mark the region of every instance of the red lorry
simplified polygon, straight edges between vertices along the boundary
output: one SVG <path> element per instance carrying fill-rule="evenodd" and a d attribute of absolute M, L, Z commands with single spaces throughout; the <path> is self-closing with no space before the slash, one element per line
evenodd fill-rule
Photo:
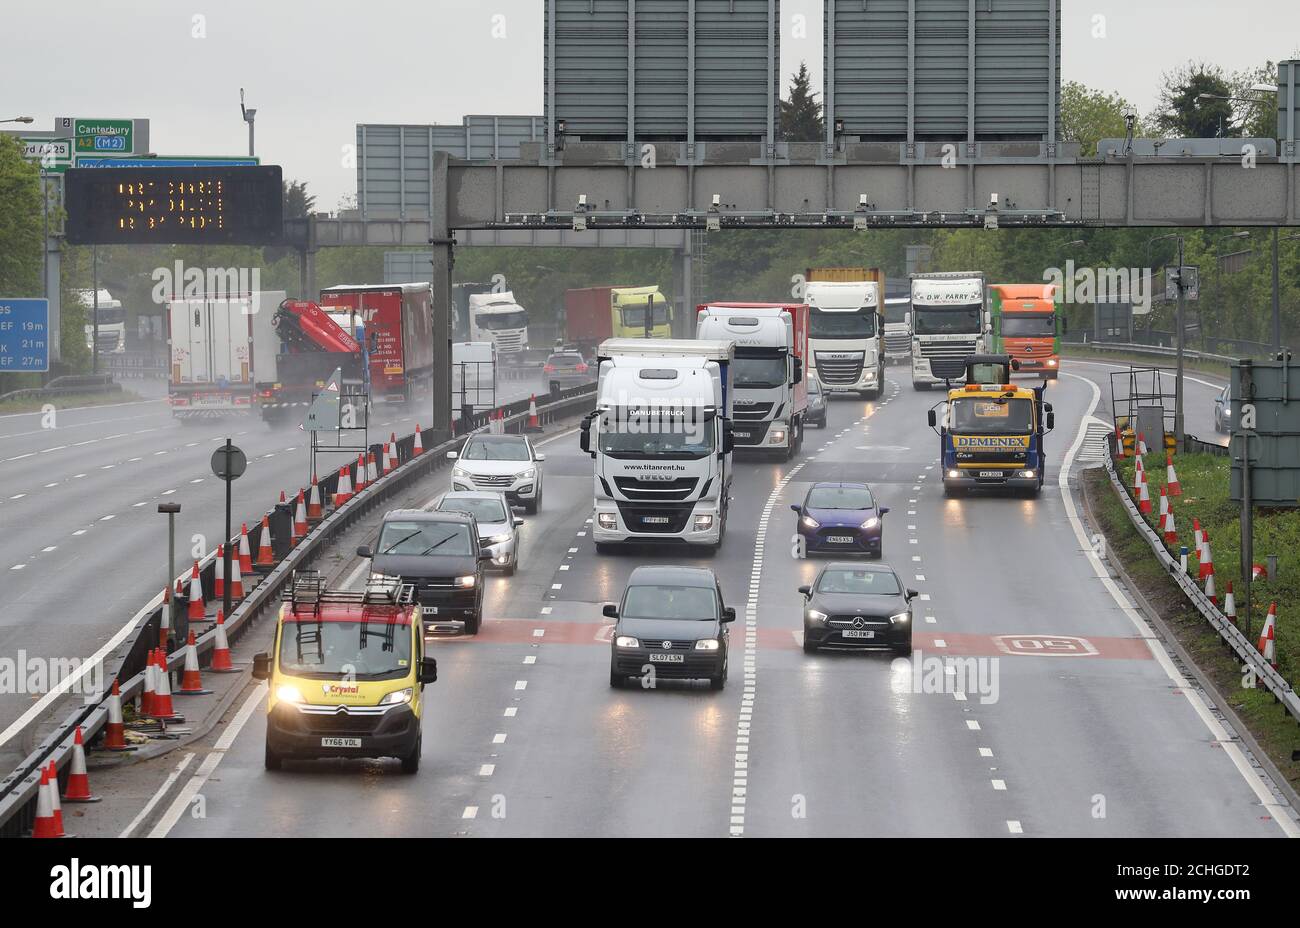
<path fill-rule="evenodd" d="M 429 283 L 375 285 L 344 285 L 322 289 L 320 304 L 329 314 L 353 316 L 360 319 L 365 345 L 369 358 L 369 383 L 372 403 L 404 403 L 431 397 L 433 368 L 432 292 Z"/>

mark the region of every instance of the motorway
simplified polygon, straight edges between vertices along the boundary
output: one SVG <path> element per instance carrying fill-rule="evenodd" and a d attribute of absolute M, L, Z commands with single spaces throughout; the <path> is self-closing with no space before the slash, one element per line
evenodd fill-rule
<path fill-rule="evenodd" d="M 1091 551 L 1069 483 L 1097 454 L 1106 406 L 1107 366 L 1072 362 L 1048 392 L 1058 414 L 1047 487 L 1040 499 L 943 496 L 937 469 L 938 438 L 925 426 L 925 411 L 940 395 L 913 392 L 897 367 L 881 401 L 836 400 L 826 430 L 809 431 L 802 456 L 791 462 L 739 461 L 727 540 L 715 558 L 642 551 L 599 557 L 590 542 L 591 466 L 571 430 L 546 437 L 546 506 L 524 526 L 523 562 L 516 577 L 490 579 L 484 629 L 476 639 L 440 638 L 434 646 L 440 669 L 424 724 L 424 763 L 417 776 L 403 776 L 394 761 L 324 761 L 263 770 L 264 695 L 250 683 L 212 739 L 186 748 L 204 759 L 179 778 L 181 800 L 160 791 L 176 755 L 130 768 L 136 787 L 86 813 L 126 821 L 159 789 L 141 834 L 184 836 L 590 836 L 1297 836 L 1295 819 L 1160 644 Z M 988 686 L 921 686 L 924 676 L 882 654 L 803 654 L 798 586 L 811 580 L 818 562 L 791 557 L 792 503 L 814 480 L 869 480 L 891 512 L 886 518 L 885 558 L 917 590 L 914 668 L 937 656 L 984 658 Z M 715 693 L 702 684 L 663 682 L 654 690 L 608 687 L 608 621 L 600 616 L 636 565 L 650 560 L 712 566 L 736 612 L 729 687 Z M 1188 382 L 1189 431 L 1206 435 L 1195 410 L 1210 403 L 1216 387 Z M 431 497 L 444 488 L 445 470 L 428 478 L 418 492 Z M 360 565 L 345 557 L 335 574 L 356 581 Z M 203 796 L 203 815 L 189 815 L 186 794 Z M 247 651 L 265 647 L 268 623 L 248 642 Z"/>
<path fill-rule="evenodd" d="M 233 525 L 257 523 L 283 490 L 291 496 L 310 479 L 309 439 L 294 426 L 270 428 L 253 416 L 185 425 L 172 417 L 161 382 L 132 382 L 144 398 L 138 402 L 58 411 L 51 428 L 40 413 L 0 416 L 0 637 L 0 655 L 87 659 L 101 650 L 164 584 L 167 536 L 165 517 L 157 513 L 157 503 L 171 499 L 183 505 L 177 520 L 177 572 L 218 544 L 224 527 L 224 484 L 210 472 L 211 451 L 228 436 L 249 455 L 249 471 L 234 484 Z M 32 747 L 38 727 L 31 694 L 6 692 L 0 696 L 0 766 L 7 774 Z M 429 411 L 381 406 L 373 416 L 370 441 L 386 440 L 390 433 L 410 434 L 418 422 L 428 428 Z M 539 383 L 511 380 L 501 385 L 502 403 L 529 396 Z M 354 457 L 348 454 L 321 455 L 319 471 L 325 474 Z"/>

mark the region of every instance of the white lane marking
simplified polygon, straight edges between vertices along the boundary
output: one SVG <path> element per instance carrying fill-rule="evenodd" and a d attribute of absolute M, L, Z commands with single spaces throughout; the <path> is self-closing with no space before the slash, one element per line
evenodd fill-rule
<path fill-rule="evenodd" d="M 493 735 L 492 744 L 502 744 L 506 742 L 507 736 L 505 733 L 497 733 Z"/>
<path fill-rule="evenodd" d="M 518 709 L 517 707 L 509 707 L 504 710 L 503 717 L 514 717 L 517 715 Z"/>
<path fill-rule="evenodd" d="M 24 563 L 19 563 L 11 566 L 10 570 L 20 570 L 25 568 L 26 564 Z"/>
<path fill-rule="evenodd" d="M 553 607 L 549 606 L 541 607 L 540 614 L 544 615 L 548 615 L 552 613 Z"/>
<path fill-rule="evenodd" d="M 516 680 L 514 686 L 514 691 L 522 691 L 526 689 L 527 685 L 527 680 Z"/>
<path fill-rule="evenodd" d="M 1007 820 L 1007 826 L 1010 834 L 1019 834 L 1023 833 L 1023 829 L 1019 820 Z"/>
<path fill-rule="evenodd" d="M 534 655 L 524 656 L 522 663 L 526 665 L 531 665 L 536 663 L 537 657 Z"/>
<path fill-rule="evenodd" d="M 87 530 L 85 529 L 78 529 L 71 534 L 74 536 L 78 536 L 86 534 Z M 0 744 L 4 743 L 0 740 Z"/>
<path fill-rule="evenodd" d="M 44 485 L 44 488 L 52 488 L 58 486 L 58 482 L 54 482 Z"/>
<path fill-rule="evenodd" d="M 62 413 L 92 409 L 106 409 L 166 402 L 164 398 L 88 406 L 59 408 L 58 412 Z M 80 428 L 90 425 L 121 421 L 137 418 L 141 416 L 130 416 L 117 418 L 96 420 L 64 426 L 62 428 Z M 0 420 L 29 416 L 40 416 L 45 414 L 39 411 L 31 412 L 0 415 Z M 25 435 L 39 434 L 42 430 L 35 431 L 0 435 L 0 438 L 19 437 Z"/>
<path fill-rule="evenodd" d="M 967 720 L 966 724 L 969 730 L 980 730 L 980 723 L 975 720 Z"/>
<path fill-rule="evenodd" d="M 1006 791 L 1006 786 L 1005 781 L 1000 779 L 992 779 L 991 782 L 993 789 L 997 791 Z"/>
<path fill-rule="evenodd" d="M 989 758 L 993 757 L 993 753 L 991 749 L 986 747 L 979 747 L 979 756 Z"/>
<path fill-rule="evenodd" d="M 491 776 L 494 772 L 495 768 L 495 764 L 481 764 L 479 771 L 479 776 L 486 777 Z"/>
<path fill-rule="evenodd" d="M 1232 740 L 1223 725 L 1213 716 L 1196 688 L 1179 672 L 1143 615 L 1136 608 L 1114 580 L 1089 540 L 1077 511 L 1069 485 L 1069 478 L 1073 463 L 1086 438 L 1088 418 L 1094 414 L 1101 397 L 1100 386 L 1083 376 L 1061 371 L 1064 375 L 1081 381 L 1091 387 L 1092 397 L 1090 405 L 1082 420 L 1074 442 L 1063 459 L 1058 475 L 1058 483 L 1067 517 L 1076 537 L 1078 547 L 1113 600 L 1129 619 L 1179 693 L 1183 695 L 1211 734 L 1213 741 L 1219 743 L 1253 793 L 1287 837 L 1300 838 L 1300 826 L 1292 817 L 1293 812 L 1287 804 L 1279 803 L 1264 783 L 1261 775 L 1255 772 L 1240 746 Z"/>
<path fill-rule="evenodd" d="M 532 632 L 533 637 L 543 637 L 545 634 L 545 628 L 535 628 Z"/>
<path fill-rule="evenodd" d="M 164 814 L 149 834 L 150 839 L 165 837 L 188 809 L 192 800 L 200 791 L 224 758 L 230 747 L 262 700 L 266 698 L 268 687 L 264 681 L 254 688 L 217 741 L 194 775 L 190 778 Z"/>
<path fill-rule="evenodd" d="M 462 819 L 473 819 L 477 817 L 479 806 L 466 806 L 462 814 Z"/>
<path fill-rule="evenodd" d="M 934 639 L 934 647 L 939 648 L 946 648 L 947 646 L 946 640 L 938 638 Z"/>
<path fill-rule="evenodd" d="M 165 780 L 161 786 L 121 833 L 119 838 L 129 838 L 141 822 L 146 819 L 156 805 L 167 792 L 193 760 L 196 755 L 192 752 L 185 755 Z"/>
<path fill-rule="evenodd" d="M 362 559 L 343 581 L 343 587 L 346 589 L 351 589 L 361 573 L 367 569 L 370 563 L 369 559 Z"/>
<path fill-rule="evenodd" d="M 22 493 L 11 495 L 10 500 L 16 500 L 24 498 L 28 494 Z"/>
<path fill-rule="evenodd" d="M 42 549 L 42 553 L 48 553 L 56 550 L 57 546 L 52 545 L 46 547 Z"/>

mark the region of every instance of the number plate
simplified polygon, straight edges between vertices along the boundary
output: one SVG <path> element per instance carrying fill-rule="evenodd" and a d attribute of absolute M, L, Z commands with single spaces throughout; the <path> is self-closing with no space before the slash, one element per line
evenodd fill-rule
<path fill-rule="evenodd" d="M 853 543 L 855 539 L 851 536 L 828 536 L 827 541 L 831 543 L 844 544 Z"/>
<path fill-rule="evenodd" d="M 439 610 L 437 606 L 429 605 L 421 605 L 422 612 L 426 615 L 437 615 Z"/>
<path fill-rule="evenodd" d="M 321 746 L 331 748 L 360 748 L 362 743 L 360 738 L 321 737 Z"/>
<path fill-rule="evenodd" d="M 1001 478 L 1005 476 L 1005 472 L 1001 471 L 980 471 L 978 475 L 982 478 Z"/>
<path fill-rule="evenodd" d="M 848 629 L 841 632 L 842 637 L 846 639 L 873 639 L 875 635 L 874 630 L 866 630 Z"/>
<path fill-rule="evenodd" d="M 647 516 L 642 518 L 642 522 L 645 524 L 668 524 L 670 518 L 663 516 Z"/>
<path fill-rule="evenodd" d="M 651 663 L 684 663 L 684 655 L 680 654 L 664 653 L 652 653 L 648 656 Z"/>

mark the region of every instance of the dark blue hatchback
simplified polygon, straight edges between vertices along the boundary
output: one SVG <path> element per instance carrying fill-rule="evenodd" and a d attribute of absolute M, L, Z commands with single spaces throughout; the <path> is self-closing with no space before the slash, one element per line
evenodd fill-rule
<path fill-rule="evenodd" d="M 880 558 L 883 545 L 883 517 L 890 509 L 880 506 L 869 486 L 861 483 L 816 483 L 809 490 L 802 504 L 790 506 L 797 515 L 797 530 L 808 552 L 834 552 L 838 554 L 858 553 Z"/>

